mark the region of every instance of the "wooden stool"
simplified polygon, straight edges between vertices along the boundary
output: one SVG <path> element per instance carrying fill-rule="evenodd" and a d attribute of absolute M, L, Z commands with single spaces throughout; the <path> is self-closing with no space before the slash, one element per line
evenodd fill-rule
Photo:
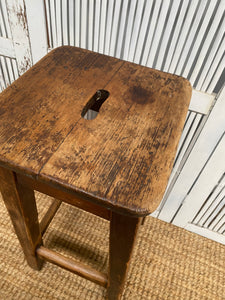
<path fill-rule="evenodd" d="M 28 263 L 33 268 L 39 270 L 44 259 L 108 288 L 108 299 L 120 299 L 122 292 L 137 232 L 141 219 L 155 210 L 163 195 L 172 167 L 180 135 L 182 130 L 191 96 L 191 87 L 188 81 L 180 77 L 151 69 L 103 55 L 72 47 L 61 47 L 52 51 L 4 91 L 0 96 L 0 186 L 3 198 Z M 48 249 L 43 246 L 42 235 L 59 207 L 61 201 L 76 206 L 110 221 L 109 273 L 104 274 L 80 263 L 76 262 Z M 39 225 L 34 192 L 34 189 L 59 199 L 50 208 Z"/>

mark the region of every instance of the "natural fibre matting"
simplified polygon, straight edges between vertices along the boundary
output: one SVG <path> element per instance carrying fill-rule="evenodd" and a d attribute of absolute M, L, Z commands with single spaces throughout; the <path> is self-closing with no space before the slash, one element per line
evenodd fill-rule
<path fill-rule="evenodd" d="M 144 299 L 199 300 L 216 300 L 225 299 L 225 247 L 217 243 L 156 219 L 148 217 L 140 230 L 129 273 L 122 299 L 137 300 Z M 98 300 L 105 299 L 106 293 L 104 288 L 49 263 L 45 263 L 41 271 L 35 271 L 27 266 L 22 252 L 13 230 L 10 220 L 2 200 L 0 200 L 0 300 L 34 300 L 38 299 L 51 300 L 57 299 Z M 108 229 L 108 222 L 100 218 L 67 205 L 63 204 L 57 213 L 44 237 L 45 246 L 66 254 L 86 263 L 102 271 L 107 271 Z M 44 208 L 51 200 L 46 195 L 36 194 L 40 216 L 44 213 Z"/>

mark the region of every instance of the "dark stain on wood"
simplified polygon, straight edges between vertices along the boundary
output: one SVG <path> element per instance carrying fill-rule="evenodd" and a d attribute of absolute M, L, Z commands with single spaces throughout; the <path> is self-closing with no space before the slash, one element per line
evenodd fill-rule
<path fill-rule="evenodd" d="M 132 86 L 130 90 L 130 96 L 132 100 L 133 101 L 139 104 L 145 104 L 147 102 L 154 102 L 155 100 L 153 96 L 155 92 L 147 90 L 140 86 Z"/>

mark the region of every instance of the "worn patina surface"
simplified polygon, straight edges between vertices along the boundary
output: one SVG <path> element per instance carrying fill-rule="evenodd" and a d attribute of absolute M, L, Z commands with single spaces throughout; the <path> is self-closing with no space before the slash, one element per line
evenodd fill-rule
<path fill-rule="evenodd" d="M 60 47 L 50 53 L 15 82 L 0 95 L 0 164 L 17 172 L 28 175 L 43 182 L 86 196 L 92 201 L 119 212 L 127 213 L 138 216 L 143 216 L 155 210 L 163 195 L 172 167 L 178 143 L 182 130 L 191 96 L 191 87 L 188 81 L 180 77 L 102 55 L 73 47 Z M 97 91 L 102 89 L 109 91 L 109 96 L 102 106 L 96 118 L 92 120 L 85 120 L 81 115 L 85 106 Z"/>

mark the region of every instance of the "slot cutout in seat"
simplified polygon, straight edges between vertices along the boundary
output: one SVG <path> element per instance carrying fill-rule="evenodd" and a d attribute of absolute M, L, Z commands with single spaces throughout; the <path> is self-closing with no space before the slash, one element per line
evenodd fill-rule
<path fill-rule="evenodd" d="M 83 109 L 81 113 L 81 115 L 84 119 L 91 120 L 95 119 L 97 116 L 99 112 L 102 105 L 109 96 L 109 92 L 105 90 L 101 89 L 103 90 L 98 90 L 91 98 L 86 104 Z"/>

